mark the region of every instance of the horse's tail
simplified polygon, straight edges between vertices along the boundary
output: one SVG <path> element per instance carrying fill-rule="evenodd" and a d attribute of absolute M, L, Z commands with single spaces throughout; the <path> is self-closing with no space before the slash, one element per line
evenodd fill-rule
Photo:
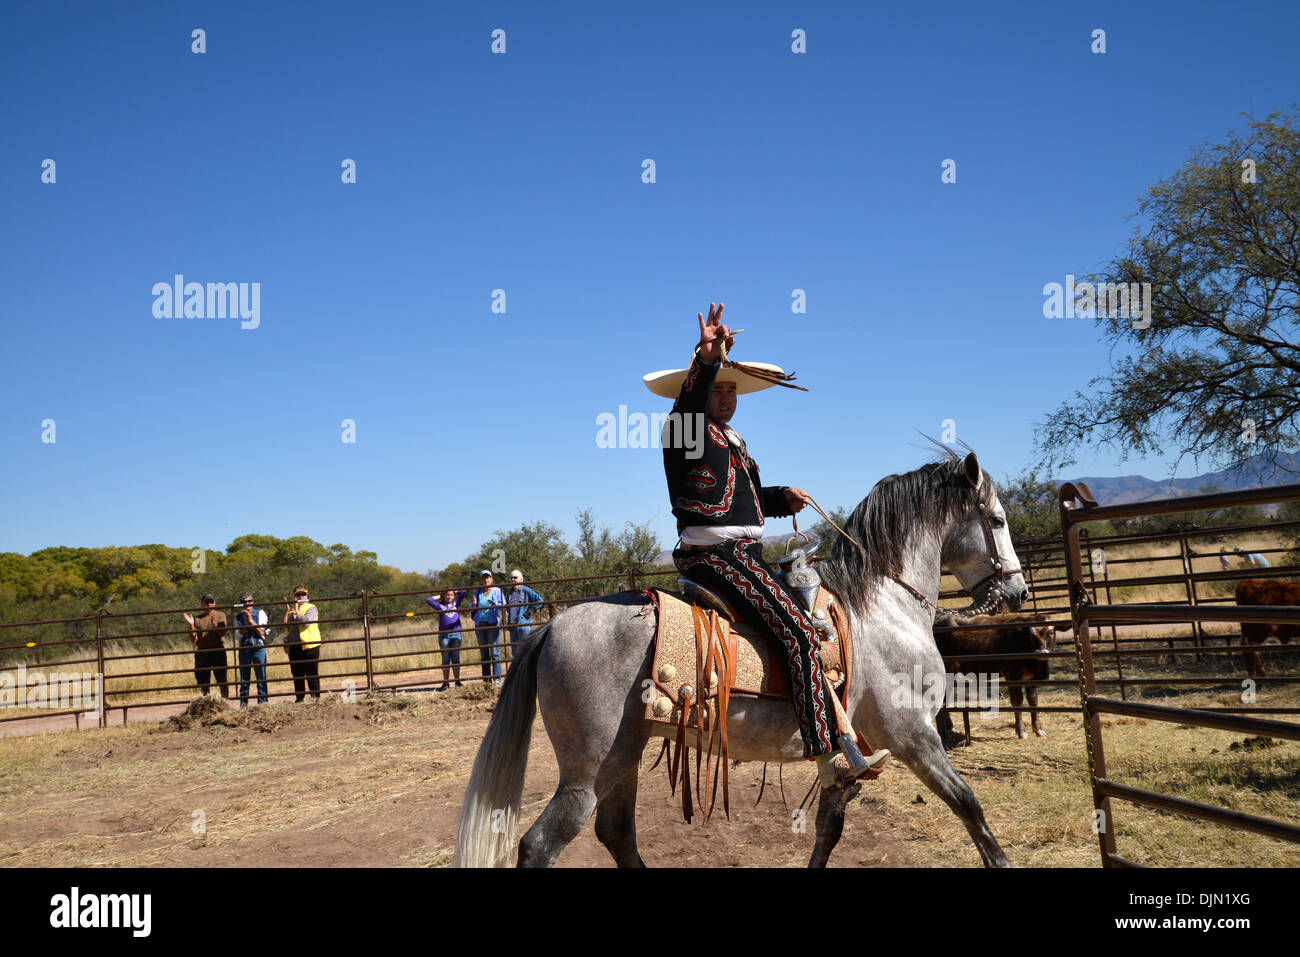
<path fill-rule="evenodd" d="M 463 804 L 453 863 L 457 867 L 498 867 L 507 864 L 513 845 L 536 706 L 538 657 L 550 630 L 549 622 L 535 630 L 519 648 L 509 670 L 492 718 L 477 754 Z"/>

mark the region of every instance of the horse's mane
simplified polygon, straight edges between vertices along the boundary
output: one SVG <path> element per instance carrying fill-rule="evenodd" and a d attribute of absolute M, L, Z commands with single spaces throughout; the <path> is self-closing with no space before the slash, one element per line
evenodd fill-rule
<path fill-rule="evenodd" d="M 865 553 L 835 532 L 828 557 L 818 565 L 819 574 L 831 590 L 852 607 L 863 609 L 868 606 L 880 577 L 886 575 L 901 576 L 905 545 L 909 534 L 937 534 L 953 520 L 974 515 L 975 497 L 965 474 L 963 460 L 954 456 L 938 462 L 928 463 L 913 471 L 884 477 L 858 505 L 845 523 L 845 531 L 863 545 Z M 983 471 L 983 481 L 992 484 L 989 475 Z"/>

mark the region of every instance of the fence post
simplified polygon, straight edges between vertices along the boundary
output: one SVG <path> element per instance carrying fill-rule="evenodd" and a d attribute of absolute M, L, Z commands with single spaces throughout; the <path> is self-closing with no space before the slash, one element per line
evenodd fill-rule
<path fill-rule="evenodd" d="M 635 571 L 630 569 L 628 572 L 628 589 L 631 591 L 637 591 Z"/>
<path fill-rule="evenodd" d="M 1123 671 L 1121 654 L 1118 644 L 1117 626 L 1111 622 L 1110 627 L 1112 634 L 1112 647 L 1116 666 L 1120 692 L 1122 700 L 1127 700 Z M 1108 605 L 1113 603 L 1111 588 L 1109 581 L 1109 565 L 1104 556 L 1104 549 L 1102 549 L 1103 555 L 1102 565 L 1103 581 Z"/>
<path fill-rule="evenodd" d="M 366 675 L 367 684 L 366 689 L 368 698 L 374 695 L 374 678 L 370 621 L 369 600 L 369 592 L 363 588 L 361 593 L 362 599 L 363 634 L 365 653 Z"/>
<path fill-rule="evenodd" d="M 1192 555 L 1185 528 L 1180 534 L 1180 550 L 1189 605 L 1197 605 L 1198 603 L 1193 573 Z M 1200 621 L 1192 622 L 1193 628 L 1193 645 L 1199 649 L 1205 646 L 1203 625 Z M 1198 649 L 1194 659 L 1199 663 L 1205 658 Z"/>
<path fill-rule="evenodd" d="M 1031 558 L 1028 563 L 1022 562 L 1022 567 L 1026 574 L 1031 603 L 1035 612 L 1037 611 L 1037 602 L 1036 587 L 1034 583 L 1033 572 L 1035 558 Z"/>
<path fill-rule="evenodd" d="M 1082 718 L 1092 791 L 1094 812 L 1099 812 L 1099 827 L 1095 827 L 1104 866 L 1110 866 L 1110 857 L 1116 850 L 1112 812 L 1110 798 L 1099 791 L 1098 782 L 1107 776 L 1099 712 L 1090 707 L 1089 698 L 1097 694 L 1087 611 L 1087 596 L 1081 564 L 1080 527 L 1069 519 L 1071 501 L 1058 492 L 1065 557 L 1067 586 L 1075 635 L 1075 652 Z"/>
<path fill-rule="evenodd" d="M 96 624 L 97 664 L 99 674 L 103 676 L 103 688 L 101 693 L 100 712 L 98 723 L 98 727 L 107 727 L 107 676 L 105 670 L 104 645 L 102 626 L 103 611 L 101 607 L 95 614 Z"/>

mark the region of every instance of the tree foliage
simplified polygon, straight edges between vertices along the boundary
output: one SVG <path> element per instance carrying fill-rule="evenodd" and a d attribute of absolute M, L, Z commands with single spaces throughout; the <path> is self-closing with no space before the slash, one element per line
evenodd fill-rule
<path fill-rule="evenodd" d="M 1147 226 L 1133 235 L 1126 252 L 1111 261 L 1093 282 L 1152 285 L 1150 324 L 1112 312 L 1095 318 L 1103 338 L 1112 346 L 1112 368 L 1050 414 L 1038 434 L 1040 464 L 1050 471 L 1074 463 L 1078 448 L 1106 444 L 1122 454 L 1176 452 L 1235 465 L 1256 454 L 1275 465 L 1300 444 L 1300 118 L 1294 110 L 1257 121 L 1248 117 L 1249 133 L 1196 149 L 1183 169 L 1150 188 L 1137 207 Z"/>

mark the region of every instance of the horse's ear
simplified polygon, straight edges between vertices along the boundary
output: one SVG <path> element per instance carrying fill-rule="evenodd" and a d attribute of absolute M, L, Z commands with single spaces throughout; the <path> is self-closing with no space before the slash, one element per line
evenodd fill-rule
<path fill-rule="evenodd" d="M 982 483 L 982 471 L 976 453 L 971 452 L 964 458 L 964 469 L 966 478 L 973 488 L 978 491 Z"/>

